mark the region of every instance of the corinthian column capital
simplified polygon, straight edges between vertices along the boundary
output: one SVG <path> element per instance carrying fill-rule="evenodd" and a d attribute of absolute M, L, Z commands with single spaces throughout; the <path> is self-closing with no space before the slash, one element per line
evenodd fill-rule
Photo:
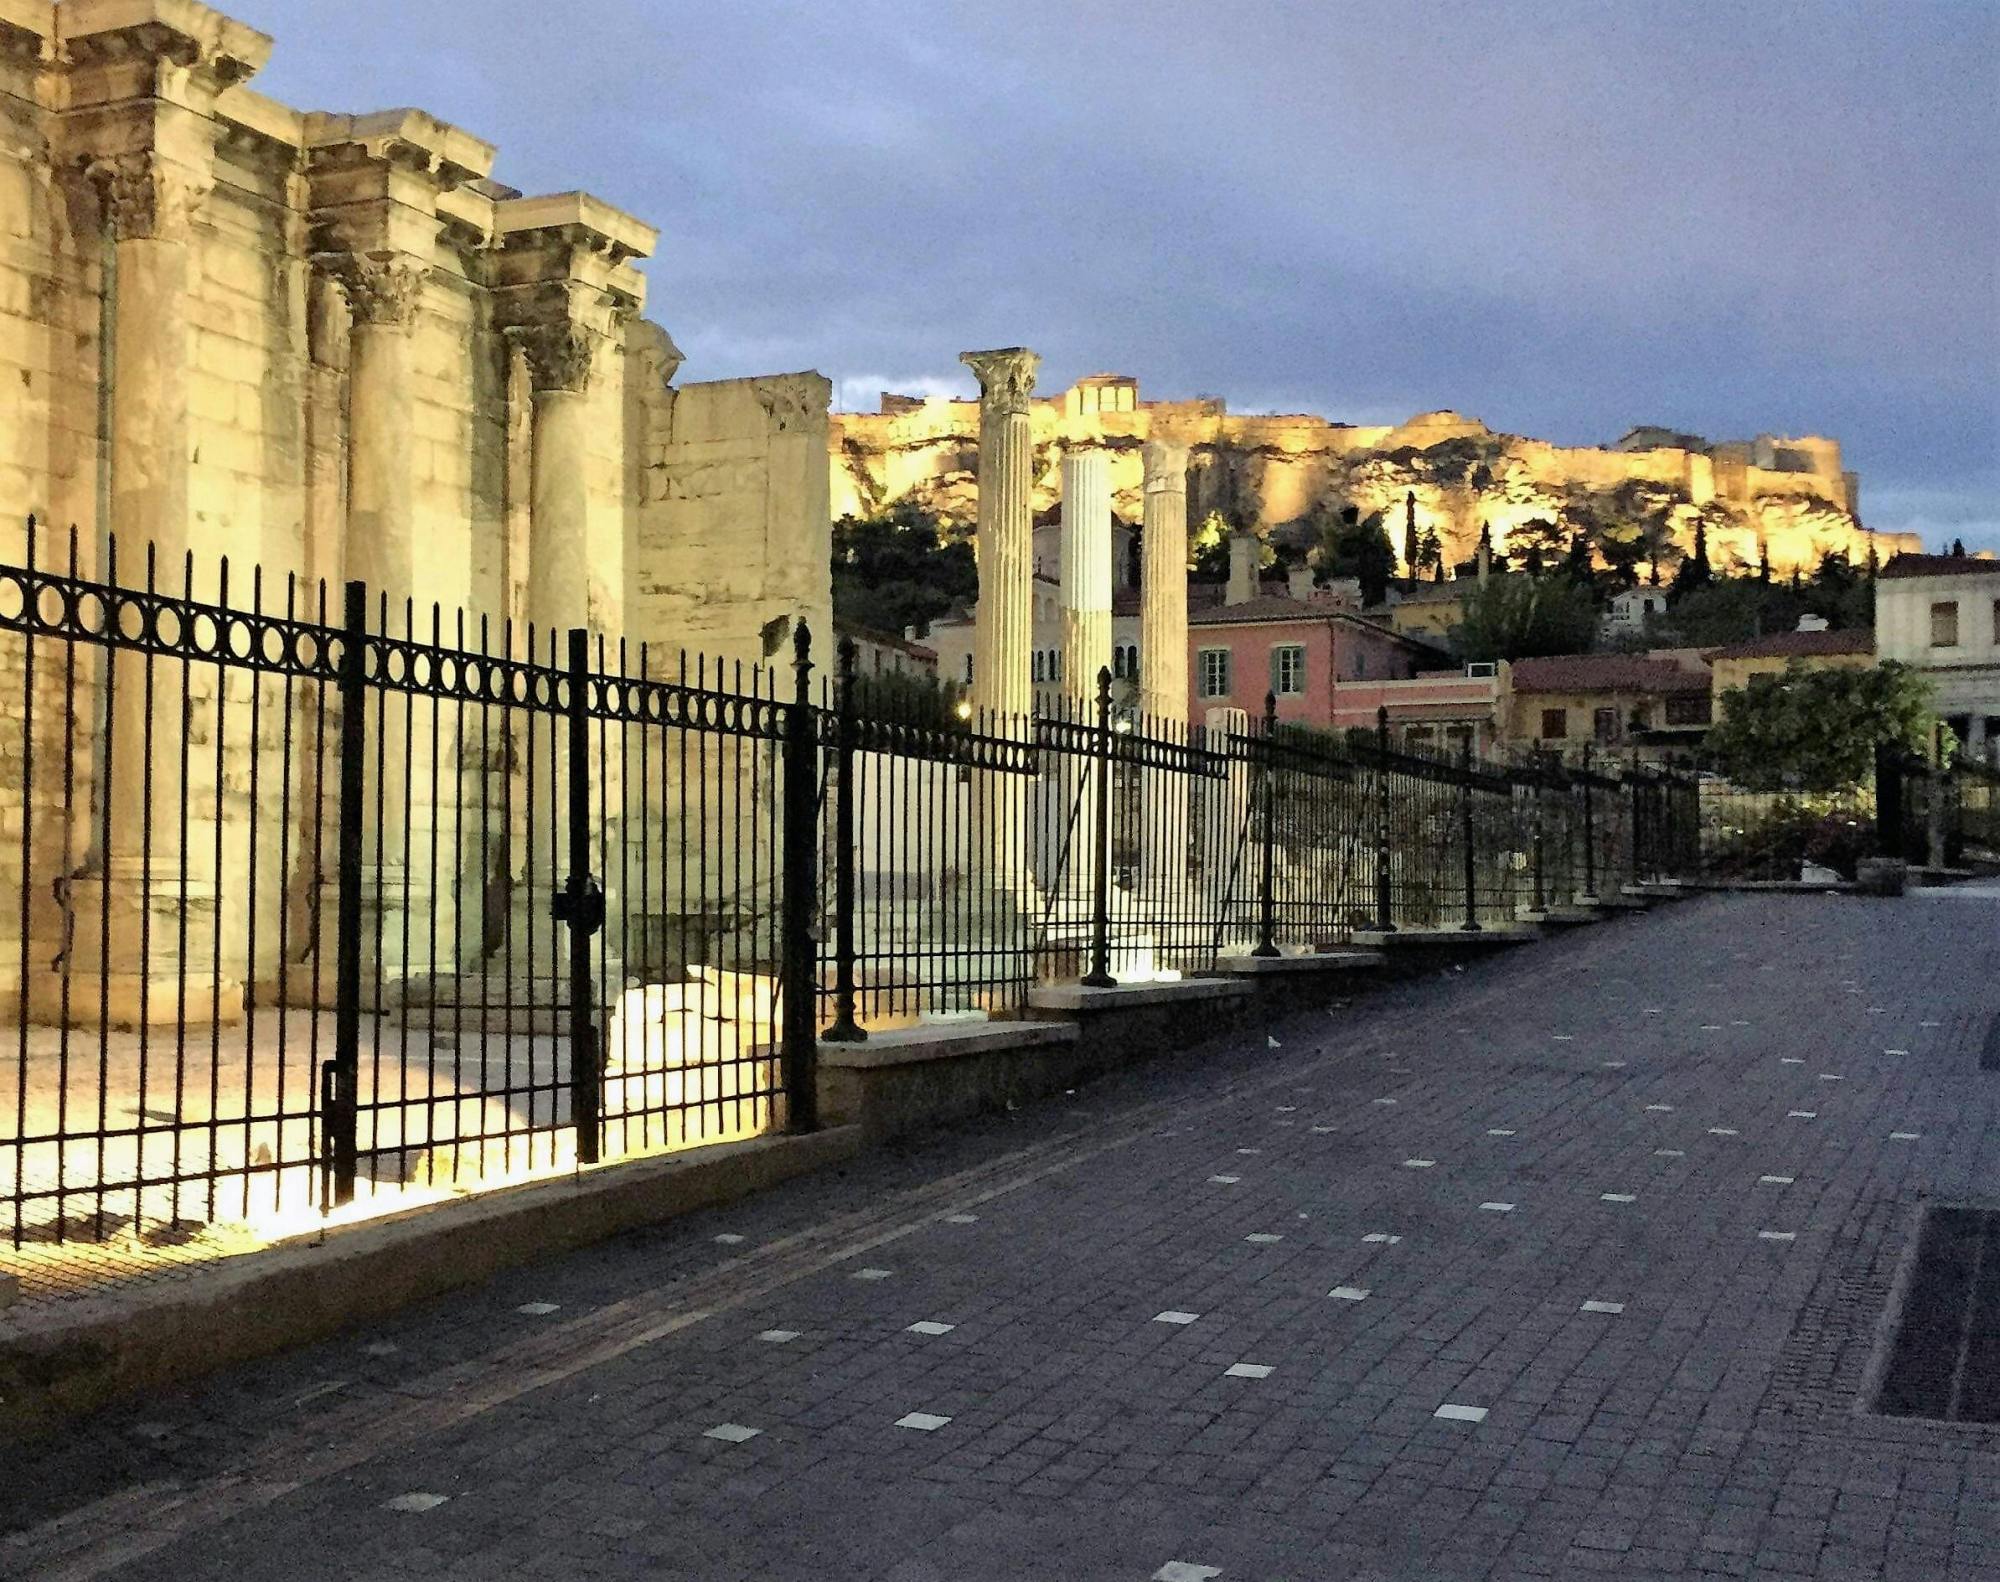
<path fill-rule="evenodd" d="M 84 170 L 85 178 L 97 193 L 103 221 L 115 240 L 150 239 L 187 242 L 192 236 L 193 222 L 213 185 L 213 178 L 148 150 L 90 160 Z"/>
<path fill-rule="evenodd" d="M 1027 348 L 1013 347 L 962 353 L 960 360 L 972 369 L 980 384 L 982 408 L 1001 415 L 1027 414 L 1039 366 L 1039 356 Z"/>
<path fill-rule="evenodd" d="M 1148 440 L 1142 448 L 1143 487 L 1144 493 L 1185 493 L 1188 446 L 1161 440 Z"/>
<path fill-rule="evenodd" d="M 523 349 L 534 394 L 557 392 L 580 392 L 586 390 L 601 337 L 577 323 L 565 319 L 516 327 L 509 332 Z"/>
<path fill-rule="evenodd" d="M 342 287 L 355 323 L 362 326 L 407 328 L 414 324 L 428 270 L 416 259 L 399 256 L 378 257 L 363 255 L 323 255 L 315 261 Z"/>

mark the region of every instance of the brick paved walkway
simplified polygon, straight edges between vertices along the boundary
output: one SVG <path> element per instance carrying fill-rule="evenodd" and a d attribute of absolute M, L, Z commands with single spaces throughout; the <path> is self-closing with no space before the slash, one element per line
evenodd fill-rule
<path fill-rule="evenodd" d="M 1711 898 L 1617 923 L 1339 1010 L 1297 1015 L 1075 1095 L 533 1270 L 180 1396 L 99 1418 L 27 1466 L 0 1464 L 0 1575 L 495 1578 L 1254 1579 L 1756 1576 L 1939 1579 L 2000 1577 L 2000 1432 L 1874 1418 L 1856 1407 L 1921 1198 L 2000 1198 L 1999 1076 L 1977 1070 L 1987 1024 L 2000 1008 L 2000 887 L 1880 902 L 1804 897 Z"/>

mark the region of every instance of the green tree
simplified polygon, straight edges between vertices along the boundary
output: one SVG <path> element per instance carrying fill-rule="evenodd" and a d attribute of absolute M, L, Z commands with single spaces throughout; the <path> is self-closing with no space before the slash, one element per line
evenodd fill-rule
<path fill-rule="evenodd" d="M 973 545 L 967 538 L 944 542 L 936 519 L 906 500 L 873 517 L 842 517 L 833 528 L 832 587 L 836 615 L 841 619 L 897 635 L 907 627 L 924 627 L 954 606 L 977 598 L 977 573 Z"/>
<path fill-rule="evenodd" d="M 1355 513 L 1350 507 L 1339 520 L 1324 526 L 1319 562 L 1328 578 L 1354 577 L 1359 581 L 1364 606 L 1371 607 L 1382 604 L 1395 569 L 1395 552 L 1380 513 L 1372 513 L 1365 519 L 1353 520 Z"/>
<path fill-rule="evenodd" d="M 1564 576 L 1531 577 L 1520 575 L 1494 578 L 1469 585 L 1460 600 L 1460 619 L 1449 635 L 1454 652 L 1464 661 L 1503 660 L 1587 651 L 1595 634 L 1598 611 L 1593 593 Z"/>
<path fill-rule="evenodd" d="M 1927 746 L 1935 720 L 1929 684 L 1920 674 L 1891 660 L 1870 668 L 1812 668 L 1795 658 L 1782 674 L 1757 676 L 1746 686 L 1721 694 L 1722 718 L 1709 730 L 1705 745 L 1715 769 L 1746 790 L 1830 791 L 1863 782 L 1872 772 L 1876 744 L 1889 742 L 1914 752 Z"/>
<path fill-rule="evenodd" d="M 1681 563 L 1675 574 L 1672 585 L 1672 595 L 1678 599 L 1710 585 L 1714 579 L 1708 556 L 1706 524 L 1697 520 L 1693 551 Z"/>

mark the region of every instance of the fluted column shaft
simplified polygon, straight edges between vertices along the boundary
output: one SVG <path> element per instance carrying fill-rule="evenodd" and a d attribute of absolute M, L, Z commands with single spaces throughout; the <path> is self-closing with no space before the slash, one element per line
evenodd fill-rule
<path fill-rule="evenodd" d="M 1189 704 L 1188 663 L 1186 447 L 1153 440 L 1143 447 L 1143 514 L 1141 582 L 1140 698 L 1145 730 L 1179 741 L 1187 725 Z M 1159 768 L 1148 770 L 1141 800 L 1143 832 L 1141 865 L 1144 886 L 1156 903 L 1170 908 L 1184 892 L 1189 868 L 1189 786 L 1184 776 Z"/>
<path fill-rule="evenodd" d="M 1188 717 L 1188 656 L 1186 447 L 1155 441 L 1143 448 L 1144 477 L 1141 585 L 1140 682 L 1142 711 L 1152 718 L 1184 724 Z"/>
<path fill-rule="evenodd" d="M 1111 492 L 1108 454 L 1100 448 L 1092 447 L 1068 450 L 1062 460 L 1061 605 L 1063 612 L 1063 692 L 1072 701 L 1095 706 L 1098 671 L 1111 662 Z"/>
<path fill-rule="evenodd" d="M 972 692 L 975 705 L 1011 720 L 1027 713 L 1031 705 L 1031 652 L 1033 643 L 1032 438 L 1029 404 L 1039 359 L 1021 347 L 963 354 L 981 383 L 978 514 L 975 546 L 978 577 Z"/>

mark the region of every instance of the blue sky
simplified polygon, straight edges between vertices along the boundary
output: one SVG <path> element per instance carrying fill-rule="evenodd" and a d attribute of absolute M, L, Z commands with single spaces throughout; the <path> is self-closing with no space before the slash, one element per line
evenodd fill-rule
<path fill-rule="evenodd" d="M 1876 3 L 1368 0 L 810 0 L 229 0 L 224 9 L 276 35 L 274 59 L 253 86 L 303 108 L 423 107 L 500 146 L 495 176 L 529 193 L 583 187 L 661 227 L 648 306 L 689 355 L 684 379 L 818 367 L 846 405 L 872 407 L 878 389 L 970 389 L 958 351 L 1019 341 L 1043 352 L 1045 389 L 1100 369 L 1132 373 L 1151 396 L 1223 393 L 1237 410 L 1305 410 L 1365 423 L 1450 405 L 1505 429 L 1569 443 L 1605 442 L 1642 421 L 1723 437 L 1816 431 L 1842 440 L 1871 525 L 2000 547 L 2000 5 L 1951 0 Z"/>

